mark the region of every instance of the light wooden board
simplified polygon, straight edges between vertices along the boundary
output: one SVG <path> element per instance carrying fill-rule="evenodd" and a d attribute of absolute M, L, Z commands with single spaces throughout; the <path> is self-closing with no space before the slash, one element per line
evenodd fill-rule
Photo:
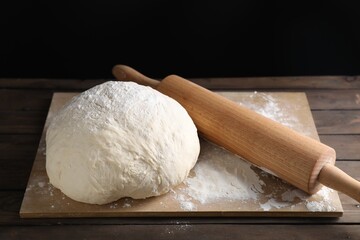
<path fill-rule="evenodd" d="M 22 204 L 20 211 L 20 217 L 28 218 L 85 217 L 122 217 L 161 216 L 250 216 L 287 217 L 340 217 L 343 211 L 337 191 L 328 191 L 324 194 L 317 194 L 310 196 L 298 190 L 277 178 L 251 165 L 251 174 L 255 174 L 263 183 L 261 191 L 256 193 L 257 198 L 241 200 L 222 198 L 201 201 L 189 193 L 190 184 L 183 183 L 164 195 L 141 200 L 134 200 L 129 198 L 121 199 L 110 204 L 102 205 L 95 205 L 80 203 L 72 200 L 50 184 L 46 173 L 45 166 L 46 157 L 45 152 L 46 147 L 45 134 L 49 122 L 53 116 L 65 103 L 77 93 L 55 93 L 52 100 L 47 119 Z M 277 116 L 279 121 L 304 134 L 319 140 L 305 93 L 272 93 L 240 92 L 217 92 L 230 99 L 262 113 Z M 201 151 L 198 163 L 206 161 L 215 160 L 221 165 L 222 158 L 243 161 L 238 157 L 204 140 L 201 140 Z M 235 175 L 240 174 L 246 177 L 246 172 L 239 173 L 228 171 L 227 173 Z M 188 178 L 193 178 L 196 174 L 192 170 Z M 233 168 L 227 164 L 226 168 Z"/>

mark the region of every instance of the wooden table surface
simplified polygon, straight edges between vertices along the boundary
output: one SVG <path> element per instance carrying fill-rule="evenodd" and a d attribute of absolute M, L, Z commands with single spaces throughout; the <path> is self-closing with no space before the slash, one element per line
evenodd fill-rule
<path fill-rule="evenodd" d="M 53 92 L 67 92 L 82 91 L 107 80 L 35 79 L 0 79 L 0 239 L 63 239 L 69 237 L 76 239 L 119 239 L 123 238 L 140 239 L 224 239 L 313 239 L 360 239 L 360 204 L 340 193 L 345 215 L 340 218 L 182 218 L 117 218 L 59 219 L 19 219 L 19 211 L 29 175 L 32 166 L 47 112 Z M 360 77 L 332 76 L 322 76 L 320 77 L 272 77 L 250 78 L 219 78 L 193 79 L 194 82 L 213 90 L 270 91 L 287 91 L 306 92 L 321 141 L 333 147 L 337 152 L 337 166 L 356 178 L 360 180 Z"/>

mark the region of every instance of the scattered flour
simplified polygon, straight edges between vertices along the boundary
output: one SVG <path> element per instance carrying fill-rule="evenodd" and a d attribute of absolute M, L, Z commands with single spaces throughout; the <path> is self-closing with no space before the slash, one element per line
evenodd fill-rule
<path fill-rule="evenodd" d="M 123 208 L 127 208 L 131 207 L 131 204 L 127 203 L 124 203 L 122 207 Z"/>
<path fill-rule="evenodd" d="M 299 120 L 295 116 L 288 114 L 284 107 L 280 107 L 279 101 L 270 94 L 266 93 L 259 93 L 255 91 L 254 93 L 249 96 L 249 98 L 239 102 L 239 104 L 251 109 L 256 112 L 266 117 L 281 123 L 282 124 L 291 128 L 294 126 L 299 124 Z M 291 106 L 292 109 L 295 106 Z"/>
<path fill-rule="evenodd" d="M 281 194 L 281 200 L 276 200 L 275 198 L 271 198 L 266 202 L 259 205 L 264 211 L 268 211 L 272 208 L 276 208 L 278 209 L 284 207 L 295 206 L 299 203 L 295 201 L 298 200 L 303 202 L 308 210 L 313 212 L 318 211 L 336 211 L 335 207 L 331 206 L 330 197 L 330 193 L 334 191 L 327 187 L 323 186 L 317 193 L 312 196 L 299 189 L 291 189 L 287 190 Z"/>
<path fill-rule="evenodd" d="M 260 206 L 264 211 L 268 211 L 272 209 L 273 208 L 279 209 L 284 207 L 288 207 L 291 206 L 291 203 L 287 202 L 280 202 L 273 198 L 270 198 L 268 201 L 263 204 L 260 204 Z"/>
<path fill-rule="evenodd" d="M 29 184 L 26 189 L 25 191 L 31 191 L 34 187 L 34 185 L 33 184 Z"/>
<path fill-rule="evenodd" d="M 186 202 L 181 202 L 181 208 L 188 211 L 192 211 L 196 210 L 196 208 L 194 204 L 195 203 L 193 203 L 189 201 L 184 201 Z"/>
<path fill-rule="evenodd" d="M 53 184 L 52 186 L 49 182 L 48 187 L 48 191 L 50 196 L 54 196 L 54 189 Z"/>
<path fill-rule="evenodd" d="M 114 209 L 118 208 L 118 203 L 114 203 L 110 204 L 109 208 Z"/>
<path fill-rule="evenodd" d="M 132 207 L 133 199 L 129 198 L 125 198 L 124 201 L 123 206 L 122 204 L 122 208 L 128 208 Z"/>
<path fill-rule="evenodd" d="M 293 207 L 297 204 L 296 201 L 297 199 L 301 201 L 306 200 L 309 196 L 309 195 L 301 190 L 296 188 L 294 189 L 289 189 L 283 192 L 282 192 L 281 196 L 276 198 L 272 193 L 268 195 L 268 200 L 264 203 L 259 206 L 265 211 L 269 211 L 273 208 L 280 209 L 284 207 Z"/>
<path fill-rule="evenodd" d="M 315 194 L 311 197 L 315 200 L 309 200 L 311 199 L 306 200 L 306 207 L 307 207 L 309 211 L 334 211 L 336 210 L 335 207 L 331 206 L 330 203 L 330 195 L 333 191 L 333 190 L 327 187 L 323 186 L 321 190 L 320 190 Z"/>
<path fill-rule="evenodd" d="M 258 93 L 256 91 L 247 98 L 238 103 L 266 117 L 278 122 L 303 134 L 307 136 L 312 136 L 312 130 L 306 125 L 301 122 L 296 115 L 296 111 L 298 110 L 299 106 L 292 104 L 284 104 L 284 102 L 279 99 L 274 97 L 271 93 Z"/>
<path fill-rule="evenodd" d="M 193 202 L 191 200 L 193 199 L 190 197 L 188 197 L 183 194 L 179 194 L 177 193 L 173 190 L 170 191 L 174 194 L 174 195 L 176 199 L 179 203 L 181 208 L 182 209 L 186 211 L 193 211 L 197 210 L 197 208 Z"/>
<path fill-rule="evenodd" d="M 202 144 L 202 150 L 198 162 L 193 170 L 196 176 L 191 176 L 186 179 L 185 183 L 187 186 L 186 191 L 189 196 L 201 203 L 207 203 L 222 199 L 230 201 L 237 200 L 241 200 L 258 199 L 259 193 L 263 193 L 262 186 L 264 183 L 255 172 L 251 169 L 251 165 L 233 154 L 209 142 L 204 141 Z"/>
<path fill-rule="evenodd" d="M 46 147 L 44 146 L 40 148 L 40 153 L 44 156 L 46 156 Z"/>
<path fill-rule="evenodd" d="M 307 207 L 309 211 L 315 212 L 320 211 L 334 211 L 332 207 L 328 205 L 327 206 L 324 202 L 308 201 L 306 203 L 306 207 Z"/>
<path fill-rule="evenodd" d="M 281 198 L 283 201 L 292 202 L 297 198 L 301 200 L 305 200 L 305 199 L 309 198 L 309 195 L 305 192 L 299 189 L 290 189 L 282 193 Z"/>

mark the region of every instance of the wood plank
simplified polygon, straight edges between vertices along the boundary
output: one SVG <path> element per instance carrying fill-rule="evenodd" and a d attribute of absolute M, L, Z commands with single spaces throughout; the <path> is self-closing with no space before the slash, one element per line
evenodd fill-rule
<path fill-rule="evenodd" d="M 26 188 L 27 181 L 29 177 L 31 168 L 33 161 L 33 157 L 28 157 L 30 158 L 22 159 L 16 159 L 7 161 L 5 160 L 1 160 L 0 163 L 0 190 L 11 190 L 18 189 L 16 190 L 22 189 L 22 190 Z"/>
<path fill-rule="evenodd" d="M 360 135 L 320 135 L 320 139 L 323 143 L 332 147 L 336 150 L 337 158 L 339 160 L 360 160 Z"/>
<path fill-rule="evenodd" d="M 260 217 L 255 218 L 237 217 L 210 217 L 212 218 L 200 217 L 195 218 L 187 217 L 160 218 L 148 217 L 126 218 L 128 217 L 118 218 L 64 218 L 42 219 L 21 219 L 19 216 L 19 211 L 23 196 L 23 191 L 0 191 L 0 225 L 20 225 L 24 226 L 31 225 L 48 225 L 89 224 L 95 225 L 110 224 L 126 225 L 133 224 L 173 224 L 175 223 L 182 224 L 263 224 L 279 223 L 304 224 L 314 223 L 315 224 L 352 224 L 359 223 L 360 217 L 360 205 L 350 198 L 340 193 L 344 211 L 343 217 L 339 218 L 272 218 L 268 217 L 264 218 Z M 343 162 L 338 166 L 342 169 Z M 351 175 L 355 174 L 353 171 Z"/>
<path fill-rule="evenodd" d="M 0 190 L 9 189 L 24 189 L 26 186 L 27 180 L 29 176 L 30 170 L 33 163 L 39 142 L 40 138 L 40 135 L 0 135 Z"/>
<path fill-rule="evenodd" d="M 0 114 L 0 134 L 41 134 L 46 117 L 47 111 L 2 111 Z"/>
<path fill-rule="evenodd" d="M 192 81 L 209 89 L 225 89 L 229 90 L 246 89 L 284 89 L 288 88 L 299 89 L 349 89 L 360 88 L 360 76 L 298 76 L 294 77 L 284 76 L 275 77 L 246 77 L 224 78 L 188 78 Z M 39 89 L 76 90 L 81 90 L 90 88 L 101 83 L 112 79 L 90 79 L 86 80 L 74 79 L 0 79 L 0 88 L 16 88 Z"/>
<path fill-rule="evenodd" d="M 0 89 L 0 111 L 40 111 L 45 111 L 49 108 L 51 100 L 52 95 L 52 91 L 47 89 L 43 90 L 29 90 L 7 89 Z"/>
<path fill-rule="evenodd" d="M 328 111 L 312 111 L 313 117 L 319 134 L 360 134 L 360 110 L 351 110 L 345 111 L 338 110 L 332 111 Z"/>
<path fill-rule="evenodd" d="M 307 99 L 308 97 L 309 104 L 312 110 L 360 110 L 360 90 L 353 89 L 351 90 L 326 90 L 318 91 L 320 90 L 310 91 L 306 91 Z"/>
<path fill-rule="evenodd" d="M 318 225 L 252 225 L 226 224 L 201 224 L 197 225 L 179 224 L 175 223 L 171 225 L 103 225 L 95 226 L 91 225 L 71 226 L 40 226 L 24 227 L 4 226 L 0 227 L 0 239 L 41 239 L 45 236 L 49 239 L 55 240 L 60 239 L 66 239 L 70 236 L 74 239 L 126 239 L 130 237 L 132 239 L 192 239 L 204 239 L 208 240 L 215 239 L 243 239 L 244 235 L 249 240 L 268 239 L 271 232 L 271 239 L 285 240 L 292 239 L 315 239 L 319 240 L 342 239 L 360 239 L 360 229 L 358 225 L 321 225 L 321 229 Z"/>
<path fill-rule="evenodd" d="M 5 160 L 7 161 L 16 159 L 23 160 L 29 158 L 34 159 L 35 155 L 40 139 L 40 135 L 13 135 L 8 134 L 4 135 L 0 135 L 0 150 L 1 154 L 0 157 L 0 161 Z"/>

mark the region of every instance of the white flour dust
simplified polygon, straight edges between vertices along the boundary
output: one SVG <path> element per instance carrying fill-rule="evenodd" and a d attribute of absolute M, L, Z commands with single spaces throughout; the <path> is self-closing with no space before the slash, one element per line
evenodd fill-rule
<path fill-rule="evenodd" d="M 330 198 L 330 194 L 334 191 L 324 185 L 316 194 L 310 195 L 306 193 L 299 189 L 289 189 L 281 194 L 280 200 L 274 198 L 270 198 L 267 202 L 259 205 L 264 211 L 268 211 L 272 208 L 278 209 L 284 207 L 295 207 L 297 203 L 296 200 L 300 200 L 300 203 L 304 203 L 306 207 L 309 211 L 316 212 L 327 211 L 327 212 L 337 210 L 331 205 Z"/>
<path fill-rule="evenodd" d="M 193 202 L 191 200 L 193 199 L 190 197 L 184 195 L 186 194 L 179 194 L 177 193 L 173 190 L 171 190 L 171 193 L 174 194 L 174 195 L 176 199 L 180 204 L 181 209 L 185 210 L 186 211 L 193 211 L 197 210 L 197 208 Z M 178 190 L 182 190 L 184 189 L 180 189 Z"/>
<path fill-rule="evenodd" d="M 251 199 L 256 200 L 259 193 L 262 193 L 262 186 L 264 183 L 255 172 L 251 169 L 251 165 L 243 160 L 239 159 L 239 157 L 211 143 L 204 141 L 202 144 L 202 150 L 198 162 L 193 170 L 195 175 L 186 179 L 185 183 L 187 186 L 186 191 L 189 196 L 201 203 L 207 203 L 222 199 L 230 201 L 237 200 L 247 200 Z"/>
<path fill-rule="evenodd" d="M 264 116 L 280 123 L 285 126 L 297 131 L 302 134 L 308 136 L 312 136 L 312 131 L 311 127 L 299 120 L 297 115 L 299 110 L 301 110 L 301 106 L 294 104 L 289 104 L 283 99 L 278 98 L 273 96 L 272 93 L 260 93 L 255 91 L 245 99 L 238 103 Z M 293 99 L 294 102 L 298 99 Z"/>
<path fill-rule="evenodd" d="M 238 103 L 266 117 L 276 121 L 288 127 L 292 128 L 299 123 L 298 119 L 294 116 L 288 113 L 287 109 L 283 109 L 288 107 L 288 106 L 281 106 L 276 98 L 274 98 L 271 94 L 263 93 L 259 93 L 255 91 L 255 92 L 246 99 Z M 291 109 L 296 106 L 289 106 Z"/>
<path fill-rule="evenodd" d="M 333 211 L 337 210 L 330 204 L 330 195 L 333 191 L 333 190 L 329 188 L 324 186 L 321 190 L 314 195 L 312 197 L 312 201 L 311 199 L 307 199 L 306 202 L 306 207 L 307 207 L 309 211 L 314 211 L 312 212 L 319 211 Z"/>

